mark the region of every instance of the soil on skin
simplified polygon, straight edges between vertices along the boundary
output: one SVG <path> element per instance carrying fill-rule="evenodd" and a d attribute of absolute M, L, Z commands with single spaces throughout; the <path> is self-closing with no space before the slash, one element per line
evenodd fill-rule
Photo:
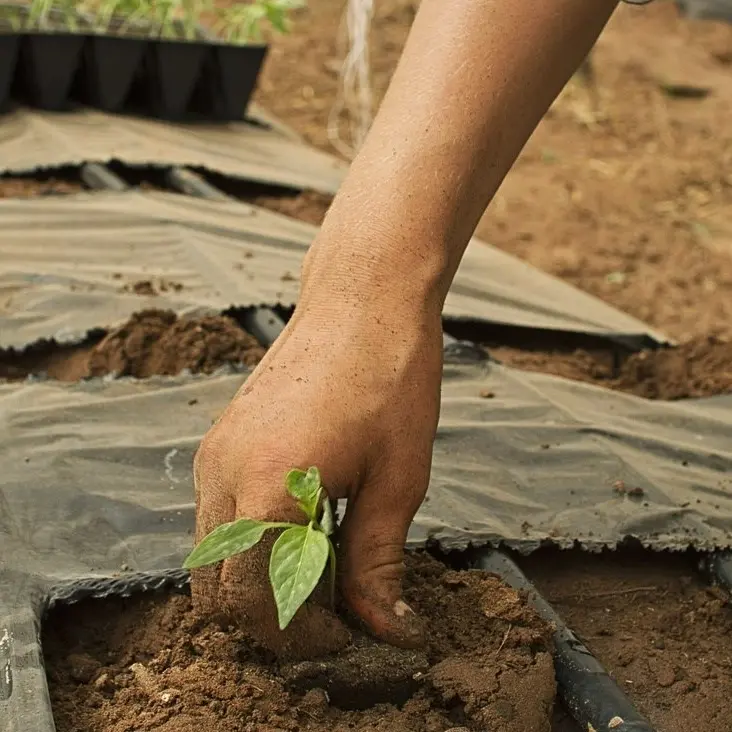
<path fill-rule="evenodd" d="M 324 684 L 349 686 L 348 692 L 329 696 L 322 688 L 288 684 L 293 671 L 277 667 L 248 643 L 240 629 L 224 628 L 194 615 L 188 597 L 180 596 L 91 601 L 57 610 L 45 624 L 43 643 L 57 732 L 149 732 L 278 732 L 282 730 L 332 731 L 389 729 L 398 732 L 440 732 L 462 728 L 500 732 L 549 732 L 555 693 L 554 671 L 548 649 L 551 630 L 514 592 L 486 573 L 453 571 L 429 557 L 410 557 L 407 562 L 406 599 L 429 620 L 429 639 L 420 663 L 414 661 L 415 654 L 367 641 L 345 651 L 349 664 L 337 656 L 320 659 L 326 669 L 319 679 Z M 399 703 L 380 703 L 364 709 L 363 686 Z M 400 698 L 398 674 L 413 690 Z"/>
<path fill-rule="evenodd" d="M 561 553 L 557 550 L 538 553 L 520 561 L 523 569 L 571 628 L 577 633 L 659 732 L 689 732 L 694 729 L 709 732 L 729 732 L 732 715 L 732 611 L 728 594 L 704 584 L 697 572 L 694 557 L 662 555 L 641 551 L 624 551 L 595 556 L 577 551 Z"/>
<path fill-rule="evenodd" d="M 487 349 L 492 357 L 511 367 L 544 373 L 592 384 L 650 399 L 669 400 L 703 397 L 732 393 L 732 342 L 711 336 L 694 339 L 677 347 L 643 351 L 631 355 L 616 367 L 612 353 L 578 350 L 570 353 L 558 351 L 552 352 L 525 350 L 502 346 L 492 346 Z"/>
<path fill-rule="evenodd" d="M 74 180 L 61 177 L 40 176 L 24 176 L 0 177 L 0 199 L 7 198 L 26 198 L 38 196 L 59 195 L 81 192 L 85 190 L 83 184 Z"/>
<path fill-rule="evenodd" d="M 153 309 L 134 314 L 126 323 L 112 330 L 97 342 L 71 346 L 60 346 L 56 344 L 42 344 L 19 353 L 12 351 L 0 351 L 0 379 L 23 379 L 32 374 L 44 374 L 49 378 L 69 382 L 112 374 L 142 379 L 157 375 L 174 375 L 186 370 L 195 373 L 211 373 L 225 364 L 257 365 L 266 350 L 232 319 L 225 316 L 207 316 L 195 318 L 178 317 L 173 311 L 157 310 Z"/>

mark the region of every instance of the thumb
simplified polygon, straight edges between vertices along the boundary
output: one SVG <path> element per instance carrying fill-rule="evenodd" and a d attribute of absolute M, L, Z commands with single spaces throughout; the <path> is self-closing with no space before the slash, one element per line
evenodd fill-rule
<path fill-rule="evenodd" d="M 393 645 L 404 648 L 415 648 L 424 644 L 425 624 L 402 599 L 402 580 L 404 572 L 404 549 L 409 527 L 425 496 L 428 476 L 417 482 L 409 488 L 399 487 L 388 480 L 372 481 L 361 489 L 353 498 L 349 498 L 345 517 L 339 531 L 340 583 L 343 596 L 348 606 L 366 625 L 375 636 Z"/>

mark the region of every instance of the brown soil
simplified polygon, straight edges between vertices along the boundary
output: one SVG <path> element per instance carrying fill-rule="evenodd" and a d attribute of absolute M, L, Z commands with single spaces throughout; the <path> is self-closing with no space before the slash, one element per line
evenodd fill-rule
<path fill-rule="evenodd" d="M 672 2 L 657 2 L 643 9 L 621 6 L 600 39 L 594 53 L 594 88 L 581 75 L 572 81 L 536 131 L 483 220 L 477 233 L 493 244 L 647 322 L 679 341 L 702 336 L 732 334 L 732 179 L 730 173 L 732 142 L 732 78 L 729 73 L 732 25 L 681 19 Z M 334 153 L 327 136 L 327 120 L 338 90 L 339 51 L 336 38 L 344 6 L 341 0 L 312 0 L 297 16 L 292 35 L 275 38 L 257 94 L 260 103 L 316 145 Z M 383 0 L 375 5 L 370 44 L 374 91 L 377 101 L 383 96 L 418 5 L 412 0 Z M 692 97 L 674 94 L 673 84 L 707 88 L 709 94 Z"/>
<path fill-rule="evenodd" d="M 67 177 L 49 177 L 41 174 L 37 176 L 24 176 L 0 177 L 0 198 L 25 198 L 38 196 L 57 195 L 75 193 L 85 190 L 81 183 Z"/>
<path fill-rule="evenodd" d="M 525 370 L 540 372 L 597 385 L 651 399 L 670 400 L 711 396 L 732 392 L 732 342 L 714 337 L 702 337 L 690 341 L 678 347 L 643 351 L 627 357 L 616 369 L 612 353 L 579 350 L 572 352 L 552 352 L 525 350 L 503 346 L 492 346 L 487 349 L 491 356 L 509 366 Z"/>
<path fill-rule="evenodd" d="M 45 374 L 50 378 L 69 382 L 112 374 L 143 379 L 155 375 L 175 375 L 186 369 L 194 373 L 211 373 L 225 364 L 256 365 L 265 353 L 265 349 L 232 319 L 225 316 L 207 316 L 195 318 L 178 317 L 173 311 L 147 310 L 133 315 L 126 323 L 112 330 L 97 342 L 71 346 L 60 346 L 56 344 L 40 344 L 22 352 L 0 351 L 0 379 L 23 379 L 32 374 Z"/>
<path fill-rule="evenodd" d="M 609 553 L 598 557 L 579 552 L 550 551 L 533 555 L 520 561 L 523 569 L 563 618 L 601 661 L 659 732 L 688 732 L 693 729 L 708 732 L 729 732 L 732 718 L 732 609 L 728 595 L 702 583 L 691 556 L 669 556 L 640 551 Z"/>
<path fill-rule="evenodd" d="M 238 630 L 219 626 L 195 616 L 188 597 L 140 597 L 129 600 L 90 601 L 60 609 L 46 623 L 43 643 L 55 718 L 59 732 L 123 732 L 155 730 L 162 732 L 273 732 L 283 730 L 333 731 L 390 729 L 396 732 L 441 732 L 458 728 L 490 730 L 494 732 L 549 732 L 556 685 L 548 648 L 551 630 L 514 592 L 486 573 L 453 571 L 428 557 L 409 557 L 405 594 L 411 605 L 429 620 L 430 630 L 425 653 L 410 653 L 363 640 L 346 650 L 345 657 L 326 657 L 317 663 L 323 670 L 302 683 L 307 674 L 271 663 Z M 364 708 L 375 698 L 393 700 Z"/>

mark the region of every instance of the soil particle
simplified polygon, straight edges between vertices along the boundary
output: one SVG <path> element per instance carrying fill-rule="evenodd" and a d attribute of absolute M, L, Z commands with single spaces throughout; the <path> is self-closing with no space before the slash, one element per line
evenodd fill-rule
<path fill-rule="evenodd" d="M 210 373 L 227 364 L 257 365 L 266 350 L 232 319 L 226 316 L 178 317 L 173 311 L 150 309 L 134 314 L 125 324 L 113 329 L 98 342 L 72 346 L 59 346 L 55 344 L 42 344 L 22 352 L 0 351 L 0 379 L 23 379 L 32 374 L 45 374 L 50 378 L 68 382 L 111 374 L 143 379 L 156 375 L 175 375 L 186 369 L 193 373 Z"/>
<path fill-rule="evenodd" d="M 426 556 L 408 556 L 404 597 L 429 622 L 428 643 L 422 652 L 412 654 L 362 639 L 339 656 L 321 658 L 323 684 L 333 684 L 334 677 L 347 681 L 354 696 L 374 687 L 373 681 L 385 686 L 415 676 L 410 694 L 401 697 L 397 688 L 390 700 L 362 710 L 363 700 L 330 694 L 324 688 L 294 688 L 301 664 L 279 667 L 264 653 L 251 646 L 242 630 L 219 625 L 194 613 L 188 596 L 153 596 L 87 602 L 57 609 L 44 626 L 43 641 L 55 719 L 59 732 L 148 732 L 152 730 L 171 732 L 272 732 L 288 730 L 431 732 L 489 729 L 493 732 L 549 732 L 555 695 L 554 673 L 548 649 L 552 630 L 513 591 L 488 573 L 454 571 Z M 98 662 L 96 676 L 87 683 L 73 676 L 74 658 L 81 654 Z"/>
<path fill-rule="evenodd" d="M 146 280 L 139 281 L 129 284 L 124 285 L 120 291 L 136 294 L 142 296 L 157 296 L 161 293 L 165 293 L 170 291 L 179 292 L 183 289 L 183 284 L 162 279 L 158 281 Z"/>
<path fill-rule="evenodd" d="M 571 628 L 575 631 L 659 732 L 688 732 L 693 729 L 708 732 L 729 732 L 732 715 L 732 609 L 728 595 L 707 586 L 696 573 L 696 556 L 622 550 L 597 556 L 576 551 L 566 552 L 553 551 L 541 552 L 521 560 L 522 567 Z"/>

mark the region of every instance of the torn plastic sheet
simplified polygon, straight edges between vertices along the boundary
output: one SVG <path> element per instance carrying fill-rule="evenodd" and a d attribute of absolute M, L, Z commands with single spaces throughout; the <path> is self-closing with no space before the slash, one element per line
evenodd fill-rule
<path fill-rule="evenodd" d="M 487 543 L 531 551 L 546 539 L 568 548 L 578 541 L 588 548 L 611 547 L 631 535 L 652 548 L 713 550 L 732 546 L 732 410 L 716 407 L 714 402 L 654 402 L 552 377 L 517 371 L 490 363 L 445 365 L 442 407 L 429 494 L 412 527 L 409 541 L 421 543 L 432 538 L 448 548 Z M 242 375 L 222 373 L 211 377 L 97 380 L 70 385 L 51 382 L 0 385 L 0 421 L 2 425 L 0 519 L 3 569 L 59 581 L 114 574 L 124 565 L 136 571 L 154 571 L 179 566 L 192 541 L 193 516 L 191 463 L 200 439 L 240 386 Z M 612 486 L 618 479 L 644 492 L 639 499 L 616 493 Z M 491 400 L 479 397 L 487 388 L 496 395 Z"/>
<path fill-rule="evenodd" d="M 42 339 L 72 342 L 81 339 L 92 329 L 114 326 L 145 307 L 168 307 L 181 314 L 224 310 L 230 307 L 270 303 L 293 305 L 297 299 L 301 261 L 318 228 L 241 202 L 195 199 L 174 194 L 131 191 L 123 193 L 88 193 L 63 197 L 0 200 L 0 347 L 20 348 Z M 574 288 L 482 242 L 474 241 L 468 248 L 447 298 L 445 316 L 513 326 L 635 339 L 637 346 L 665 339 L 639 321 Z M 170 281 L 177 285 L 153 297 L 143 297 L 128 290 L 136 281 Z"/>
<path fill-rule="evenodd" d="M 270 119 L 265 115 L 254 116 L 254 123 L 247 122 L 220 124 L 177 124 L 157 120 L 107 114 L 97 110 L 83 109 L 70 113 L 57 113 L 17 108 L 0 117 L 0 173 L 25 173 L 37 170 L 80 165 L 87 162 L 107 163 L 116 159 L 129 166 L 150 166 L 159 167 L 186 166 L 204 169 L 234 178 L 298 189 L 308 188 L 325 193 L 336 193 L 347 168 L 346 163 L 297 141 L 277 128 L 269 126 Z"/>

